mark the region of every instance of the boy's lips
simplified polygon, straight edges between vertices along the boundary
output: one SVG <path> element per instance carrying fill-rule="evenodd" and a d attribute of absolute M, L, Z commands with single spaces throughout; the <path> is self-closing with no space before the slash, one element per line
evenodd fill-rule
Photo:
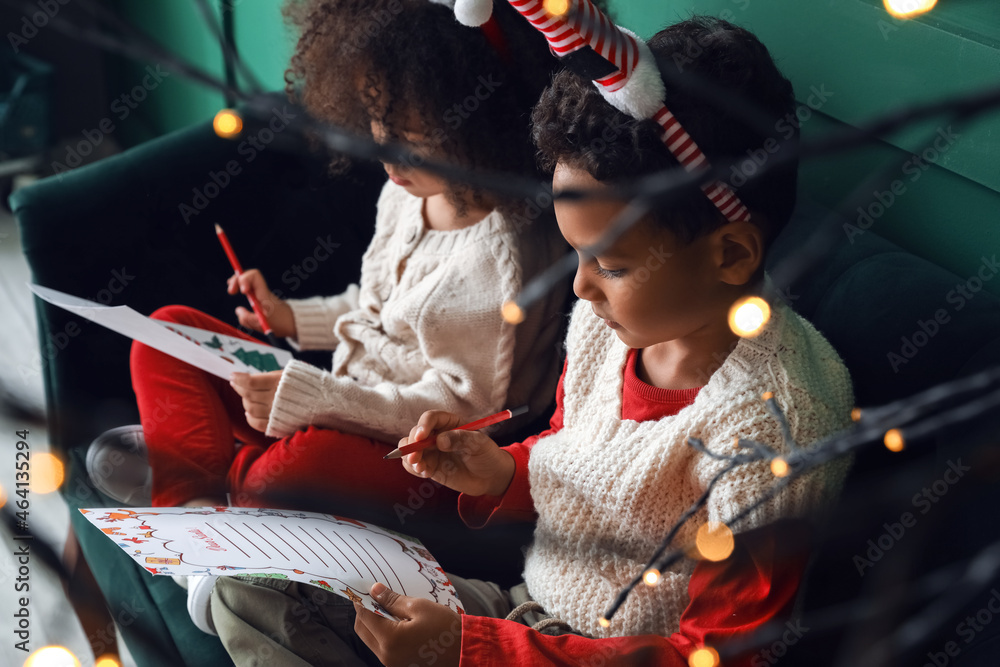
<path fill-rule="evenodd" d="M 393 174 L 389 174 L 390 180 L 397 185 L 404 187 L 412 185 L 411 181 L 402 178 Z"/>
<path fill-rule="evenodd" d="M 604 316 L 595 310 L 594 309 L 594 314 L 601 319 L 605 321 L 605 322 L 610 328 L 615 329 L 622 327 L 620 324 L 613 320 Z"/>

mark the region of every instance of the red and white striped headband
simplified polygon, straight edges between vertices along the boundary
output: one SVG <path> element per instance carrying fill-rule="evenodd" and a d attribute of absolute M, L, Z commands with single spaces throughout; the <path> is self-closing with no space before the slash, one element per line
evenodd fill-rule
<path fill-rule="evenodd" d="M 544 35 L 554 55 L 569 62 L 577 61 L 573 69 L 590 76 L 605 99 L 620 111 L 638 119 L 652 119 L 661 126 L 661 138 L 670 152 L 688 172 L 703 171 L 710 167 L 708 160 L 696 143 L 665 105 L 665 88 L 651 52 L 646 44 L 633 33 L 616 25 L 589 0 L 568 0 L 567 11 L 558 15 L 550 13 L 542 0 L 508 0 L 510 4 Z M 700 186 L 706 195 L 727 220 L 733 222 L 750 221 L 749 211 L 729 185 L 721 181 L 713 181 Z M 457 20 L 466 25 L 479 26 L 488 21 L 492 13 L 492 0 L 431 0 L 454 7 Z"/>

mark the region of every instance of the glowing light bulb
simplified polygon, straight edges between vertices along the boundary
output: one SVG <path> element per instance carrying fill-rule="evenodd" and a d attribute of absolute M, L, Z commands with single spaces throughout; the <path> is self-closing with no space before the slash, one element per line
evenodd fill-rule
<path fill-rule="evenodd" d="M 770 305 L 764 299 L 755 296 L 742 299 L 733 304 L 729 312 L 729 325 L 733 332 L 742 337 L 754 337 L 762 332 L 771 315 Z"/>
<path fill-rule="evenodd" d="M 522 322 L 525 317 L 523 309 L 514 301 L 507 301 L 502 308 L 502 316 L 505 322 L 512 324 L 518 324 Z"/>
<path fill-rule="evenodd" d="M 899 429 L 892 429 L 887 431 L 884 437 L 884 443 L 887 449 L 893 452 L 899 452 L 903 450 L 905 446 L 905 441 L 901 432 Z"/>
<path fill-rule="evenodd" d="M 610 627 L 610 621 L 606 618 L 602 616 L 598 620 L 599 625 L 603 628 L 607 628 Z"/>
<path fill-rule="evenodd" d="M 6 504 L 7 498 L 7 494 L 5 489 L 0 484 L 0 509 Z"/>
<path fill-rule="evenodd" d="M 120 667 L 121 664 L 118 660 L 116 656 L 110 654 L 106 654 L 101 656 L 95 663 L 95 667 Z"/>
<path fill-rule="evenodd" d="M 928 12 L 936 6 L 938 0 L 883 0 L 885 8 L 889 14 L 897 18 L 904 19 L 910 18 Z"/>
<path fill-rule="evenodd" d="M 215 116 L 213 122 L 213 128 L 216 134 L 220 137 L 228 139 L 238 136 L 243 128 L 243 121 L 240 115 L 235 111 L 231 109 L 221 109 Z"/>
<path fill-rule="evenodd" d="M 51 453 L 43 452 L 38 452 L 31 455 L 30 460 L 31 479 L 29 487 L 32 492 L 42 494 L 50 493 L 57 490 L 64 480 L 64 464 L 60 459 Z"/>
<path fill-rule="evenodd" d="M 569 11 L 570 5 L 570 0 L 544 0 L 543 5 L 545 9 L 550 15 L 557 16 L 563 16 Z"/>
<path fill-rule="evenodd" d="M 735 450 L 739 450 L 740 448 L 740 442 L 738 437 L 734 437 L 733 440 L 733 449 Z"/>
<path fill-rule="evenodd" d="M 856 422 L 860 421 L 862 412 L 861 409 L 856 407 L 852 409 L 851 413 L 851 417 L 852 421 Z"/>
<path fill-rule="evenodd" d="M 762 401 L 767 401 L 773 398 L 774 396 L 773 392 L 768 391 L 770 392 L 765 392 L 762 396 Z"/>
<path fill-rule="evenodd" d="M 693 652 L 689 657 L 689 667 L 717 667 L 719 664 L 719 655 L 715 650 L 709 647 L 702 647 Z"/>
<path fill-rule="evenodd" d="M 695 540 L 696 547 L 700 556 L 705 559 L 715 562 L 725 560 L 732 552 L 734 548 L 734 537 L 730 529 L 723 523 L 710 521 L 699 527 Z"/>
<path fill-rule="evenodd" d="M 24 667 L 81 667 L 80 661 L 67 648 L 60 646 L 47 646 L 36 651 L 28 657 L 24 664 Z"/>
<path fill-rule="evenodd" d="M 643 578 L 645 583 L 649 586 L 655 586 L 659 583 L 661 579 L 661 575 L 660 571 L 654 568 L 651 568 L 645 572 Z"/>
<path fill-rule="evenodd" d="M 787 461 L 780 457 L 779 457 L 772 460 L 770 466 L 771 472 L 777 477 L 784 477 L 789 473 L 789 467 Z"/>

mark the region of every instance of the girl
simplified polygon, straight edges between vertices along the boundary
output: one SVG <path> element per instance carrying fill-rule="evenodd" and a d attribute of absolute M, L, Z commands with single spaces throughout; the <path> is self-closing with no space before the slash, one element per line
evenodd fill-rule
<path fill-rule="evenodd" d="M 254 294 L 269 312 L 275 334 L 292 337 L 300 348 L 334 350 L 331 372 L 295 360 L 281 371 L 251 376 L 237 374 L 228 383 L 136 342 L 130 364 L 152 470 L 152 504 L 161 506 L 225 504 L 227 493 L 235 504 L 256 506 L 293 495 L 319 502 L 323 497 L 378 498 L 382 507 L 407 502 L 420 484 L 395 465 L 381 461 L 424 410 L 442 405 L 470 420 L 513 406 L 527 404 L 535 416 L 547 407 L 558 373 L 564 294 L 558 291 L 516 327 L 501 320 L 501 308 L 531 276 L 554 261 L 564 249 L 554 226 L 538 219 L 536 202 L 514 202 L 435 175 L 415 164 L 385 164 L 389 178 L 379 199 L 375 235 L 364 257 L 360 282 L 336 297 L 280 301 L 256 270 L 229 279 L 229 293 Z M 288 12 L 302 31 L 287 76 L 289 94 L 298 95 L 314 116 L 377 140 L 404 144 L 422 156 L 470 168 L 535 175 L 528 114 L 554 67 L 543 38 L 505 5 L 484 29 L 459 26 L 448 7 L 421 0 L 311 0 L 292 5 Z M 192 309 L 173 305 L 155 312 L 156 318 L 234 335 L 239 331 Z M 455 495 L 441 489 L 424 500 L 424 508 L 454 502 Z M 236 309 L 241 324 L 260 332 L 257 318 L 244 308 Z M 163 401 L 180 407 L 164 418 L 157 408 Z"/>

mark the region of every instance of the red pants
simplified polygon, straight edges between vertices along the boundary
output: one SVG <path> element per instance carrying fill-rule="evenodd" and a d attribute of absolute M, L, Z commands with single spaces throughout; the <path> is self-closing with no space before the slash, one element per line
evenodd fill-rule
<path fill-rule="evenodd" d="M 443 506 L 455 514 L 457 492 L 408 474 L 398 461 L 382 460 L 395 446 L 361 436 L 311 426 L 288 437 L 274 440 L 247 425 L 241 399 L 228 382 L 136 341 L 131 349 L 131 373 L 153 473 L 153 505 L 177 506 L 199 497 L 224 497 L 228 491 L 232 505 L 316 509 L 350 515 L 354 503 L 375 501 L 383 508 L 394 508 L 397 517 Z M 155 311 L 153 318 L 254 340 L 240 331 L 197 310 L 182 306 L 168 306 Z M 336 506 L 348 499 L 347 507 Z"/>

